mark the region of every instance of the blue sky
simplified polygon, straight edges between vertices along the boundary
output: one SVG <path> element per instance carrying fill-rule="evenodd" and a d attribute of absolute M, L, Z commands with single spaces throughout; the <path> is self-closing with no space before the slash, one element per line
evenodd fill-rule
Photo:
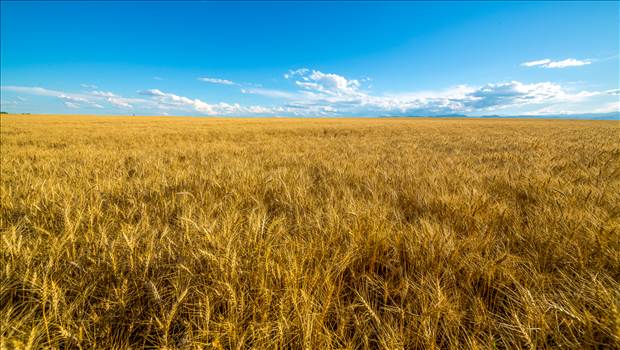
<path fill-rule="evenodd" d="M 619 80 L 620 2 L 342 2 L 338 3 L 318 2 L 224 3 L 202 2 L 1 2 L 0 58 L 1 109 L 8 112 L 159 115 L 322 116 L 436 115 L 453 114 L 478 115 L 553 114 L 611 112 L 620 110 Z"/>

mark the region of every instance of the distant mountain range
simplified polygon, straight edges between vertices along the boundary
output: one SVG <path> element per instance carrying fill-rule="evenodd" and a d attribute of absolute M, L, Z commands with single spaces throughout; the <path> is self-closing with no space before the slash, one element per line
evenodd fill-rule
<path fill-rule="evenodd" d="M 483 116 L 478 117 L 480 118 L 526 118 L 549 119 L 576 119 L 599 120 L 620 120 L 620 112 L 610 112 L 608 113 L 593 113 L 571 114 L 557 114 L 535 115 L 527 115 L 505 116 L 493 115 Z"/>
<path fill-rule="evenodd" d="M 616 112 L 602 113 L 563 114 L 556 114 L 534 115 L 494 115 L 472 116 L 461 114 L 439 115 L 415 116 L 383 116 L 386 117 L 417 117 L 449 118 L 519 118 L 542 119 L 573 119 L 596 120 L 620 120 L 620 111 Z"/>

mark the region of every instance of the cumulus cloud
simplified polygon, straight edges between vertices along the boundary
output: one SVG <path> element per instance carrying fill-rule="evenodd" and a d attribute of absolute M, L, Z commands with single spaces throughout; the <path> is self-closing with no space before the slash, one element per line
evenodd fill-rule
<path fill-rule="evenodd" d="M 352 79 L 348 79 L 340 75 L 332 73 L 324 73 L 320 71 L 314 70 L 311 71 L 306 68 L 290 71 L 285 76 L 288 80 L 297 77 L 300 79 L 294 82 L 298 86 L 307 90 L 319 92 L 330 95 L 337 96 L 355 96 L 360 94 L 359 89 L 361 84 L 359 80 Z"/>
<path fill-rule="evenodd" d="M 206 82 L 215 84 L 230 85 L 237 85 L 236 83 L 230 80 L 217 78 L 203 77 L 201 77 L 197 79 L 204 82 Z"/>
<path fill-rule="evenodd" d="M 520 65 L 527 67 L 532 67 L 555 68 L 563 68 L 581 66 L 592 64 L 590 60 L 582 60 L 571 58 L 566 59 L 558 61 L 553 61 L 550 59 L 544 59 L 526 62 L 525 62 Z"/>
<path fill-rule="evenodd" d="M 558 84 L 547 82 L 529 84 L 525 84 L 518 81 L 512 81 L 504 83 L 488 84 L 477 89 L 468 95 L 469 99 L 466 104 L 475 109 L 480 109 L 500 107 L 516 105 L 538 104 L 554 100 L 560 100 L 577 99 L 577 95 L 570 95 Z"/>
<path fill-rule="evenodd" d="M 569 92 L 560 84 L 545 82 L 528 84 L 517 81 L 491 83 L 478 87 L 462 86 L 454 90 L 451 95 L 439 94 L 435 97 L 432 96 L 412 101 L 420 103 L 428 108 L 429 101 L 433 106 L 439 106 L 443 112 L 463 113 L 493 111 L 514 107 L 522 107 L 530 105 L 537 105 L 566 102 L 575 102 L 598 94 L 598 92 L 582 91 L 575 93 Z"/>
<path fill-rule="evenodd" d="M 209 101 L 158 89 L 138 90 L 139 98 L 121 96 L 109 91 L 97 90 L 77 94 L 36 87 L 2 86 L 2 89 L 22 93 L 55 97 L 71 109 L 85 106 L 99 108 L 103 106 L 154 113 L 197 113 L 205 115 L 213 115 L 328 116 L 427 115 L 452 115 L 457 114 L 478 115 L 488 113 L 522 113 L 564 110 L 568 108 L 578 110 L 585 108 L 593 109 L 598 106 L 609 108 L 605 103 L 618 94 L 618 89 L 599 91 L 576 90 L 574 86 L 550 82 L 528 83 L 517 81 L 494 82 L 478 86 L 462 84 L 441 90 L 375 94 L 370 91 L 367 84 L 369 78 L 353 78 L 331 72 L 302 68 L 288 71 L 285 75 L 290 87 L 286 89 L 275 89 L 235 84 L 241 86 L 241 94 L 255 95 L 275 100 L 276 104 L 271 106 Z"/>
<path fill-rule="evenodd" d="M 572 92 L 560 84 L 549 82 L 531 83 L 531 84 L 515 81 L 492 83 L 481 86 L 460 85 L 440 91 L 423 91 L 407 93 L 376 95 L 362 90 L 361 84 L 369 79 L 351 79 L 341 75 L 303 68 L 287 72 L 284 77 L 292 81 L 298 89 L 294 92 L 265 89 L 247 89 L 242 92 L 277 98 L 281 98 L 287 101 L 285 106 L 299 113 L 326 115 L 405 115 L 409 114 L 425 115 L 457 114 L 490 112 L 510 108 L 518 108 L 558 103 L 577 102 L 602 93 L 594 91 L 584 91 Z"/>

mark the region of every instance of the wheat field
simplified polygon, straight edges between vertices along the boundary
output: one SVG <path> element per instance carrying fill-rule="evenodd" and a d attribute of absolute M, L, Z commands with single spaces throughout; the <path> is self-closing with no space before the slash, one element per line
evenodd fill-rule
<path fill-rule="evenodd" d="M 240 119 L 5 115 L 1 116 L 0 287 L 1 344 L 3 349 L 73 348 L 80 349 L 475 349 L 620 348 L 620 123 L 613 121 L 454 119 Z"/>

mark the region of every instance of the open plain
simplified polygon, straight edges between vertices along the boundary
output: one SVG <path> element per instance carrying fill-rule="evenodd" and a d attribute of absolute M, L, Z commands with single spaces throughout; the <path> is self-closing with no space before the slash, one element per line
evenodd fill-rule
<path fill-rule="evenodd" d="M 613 121 L 383 118 L 371 119 L 242 119 L 7 115 L 1 117 L 0 248 L 0 323 L 2 348 L 107 348 L 320 349 L 573 348 L 619 348 L 620 342 L 620 123 Z"/>

